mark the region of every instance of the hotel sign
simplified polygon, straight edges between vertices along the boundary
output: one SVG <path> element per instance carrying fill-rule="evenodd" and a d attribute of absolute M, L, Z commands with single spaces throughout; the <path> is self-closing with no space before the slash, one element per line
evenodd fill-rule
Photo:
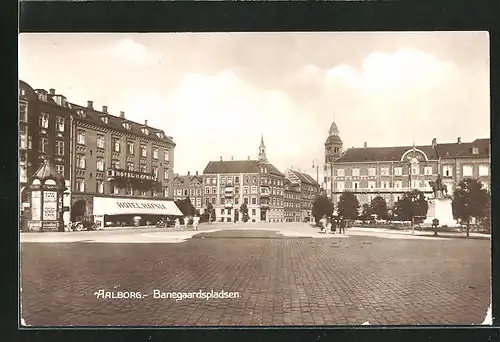
<path fill-rule="evenodd" d="M 155 178 L 153 174 L 149 174 L 135 171 L 119 170 L 114 169 L 113 172 L 115 177 L 129 178 L 133 179 L 144 180 L 152 180 Z"/>
<path fill-rule="evenodd" d="M 143 215 L 174 215 L 181 216 L 182 213 L 174 202 L 173 200 L 159 200 L 137 199 L 102 197 L 95 196 L 93 199 L 93 215 Z"/>
<path fill-rule="evenodd" d="M 154 203 L 140 202 L 142 203 L 134 202 L 116 202 L 117 206 L 120 208 L 144 209 L 167 209 L 167 208 L 164 204 L 158 203 Z"/>

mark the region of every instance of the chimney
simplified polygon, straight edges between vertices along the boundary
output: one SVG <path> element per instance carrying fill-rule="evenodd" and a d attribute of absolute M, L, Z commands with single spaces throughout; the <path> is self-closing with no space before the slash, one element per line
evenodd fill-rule
<path fill-rule="evenodd" d="M 125 112 L 124 111 L 120 111 L 120 118 L 125 118 Z"/>
<path fill-rule="evenodd" d="M 364 142 L 364 147 L 366 150 L 367 146 L 367 142 Z"/>
<path fill-rule="evenodd" d="M 190 176 L 190 171 L 189 172 L 188 170 L 187 175 Z"/>
<path fill-rule="evenodd" d="M 148 126 L 148 120 L 146 120 L 148 119 L 144 120 L 144 125 L 147 126 Z"/>
<path fill-rule="evenodd" d="M 92 109 L 93 109 L 93 101 L 87 101 L 87 108 Z"/>
<path fill-rule="evenodd" d="M 108 107 L 105 105 L 103 105 L 102 108 L 102 112 L 104 113 L 108 113 Z"/>
<path fill-rule="evenodd" d="M 458 137 L 457 139 L 457 143 L 460 144 L 461 142 L 461 137 Z"/>
<path fill-rule="evenodd" d="M 55 90 L 56 89 L 52 88 L 50 89 L 49 90 L 49 94 L 51 95 L 55 95 Z"/>
<path fill-rule="evenodd" d="M 220 160 L 222 163 L 223 159 L 222 156 L 220 156 Z"/>
<path fill-rule="evenodd" d="M 195 175 L 198 176 L 198 171 L 197 172 L 196 170 Z"/>

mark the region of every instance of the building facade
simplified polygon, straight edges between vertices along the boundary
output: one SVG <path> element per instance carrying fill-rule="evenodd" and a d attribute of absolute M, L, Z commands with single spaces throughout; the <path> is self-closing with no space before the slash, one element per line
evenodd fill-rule
<path fill-rule="evenodd" d="M 55 90 L 34 89 L 24 81 L 19 81 L 19 128 L 20 206 L 20 216 L 29 219 L 30 213 L 30 206 L 27 186 L 30 179 L 48 158 L 57 171 L 64 179 L 69 188 L 70 172 L 70 143 L 71 119 L 74 112 L 69 106 L 64 96 L 56 94 Z M 69 216 L 69 189 L 67 189 L 63 201 L 68 213 L 62 216 Z M 70 218 L 64 217 L 66 221 Z"/>
<path fill-rule="evenodd" d="M 418 146 L 368 147 L 366 142 L 362 148 L 352 148 L 342 151 L 341 139 L 334 138 L 338 131 L 330 132 L 327 142 L 334 141 L 334 146 L 325 144 L 325 158 L 328 162 L 328 167 L 325 171 L 324 178 L 327 191 L 333 199 L 333 203 L 337 203 L 342 193 L 347 190 L 355 193 L 361 205 L 365 203 L 369 204 L 374 197 L 382 196 L 390 208 L 402 197 L 404 193 L 416 189 L 420 190 L 428 197 L 432 196 L 432 189 L 429 182 L 436 180 L 437 176 L 441 175 L 443 183 L 447 186 L 448 194 L 452 195 L 459 181 L 465 178 L 478 178 L 486 189 L 490 189 L 490 139 L 477 139 L 471 142 L 462 142 L 460 137 L 454 143 L 439 143 L 436 138 L 431 145 Z M 338 148 L 340 155 L 334 152 L 333 148 Z"/>
<path fill-rule="evenodd" d="M 320 193 L 320 184 L 313 179 L 309 174 L 305 173 L 295 170 L 291 169 L 287 169 L 285 172 L 286 177 L 292 185 L 296 186 L 300 193 L 300 222 L 306 221 L 312 219 L 312 206 L 315 199 Z"/>
<path fill-rule="evenodd" d="M 264 142 L 262 137 L 259 149 L 259 156 L 258 160 L 234 160 L 224 161 L 221 156 L 220 161 L 210 161 L 203 172 L 205 181 L 204 191 L 205 209 L 209 202 L 214 207 L 217 221 L 222 222 L 241 222 L 242 216 L 239 210 L 242 203 L 246 203 L 250 222 L 284 222 L 284 175 L 267 160 Z"/>
<path fill-rule="evenodd" d="M 118 117 L 109 113 L 106 105 L 100 110 L 95 109 L 92 101 L 88 101 L 87 106 L 71 104 L 71 108 L 75 110 L 74 124 L 71 138 L 73 149 L 71 164 L 73 177 L 71 182 L 72 192 L 72 204 L 71 215 L 73 220 L 91 220 L 93 214 L 93 205 L 95 198 L 106 197 L 115 197 L 129 199 L 136 199 L 138 204 L 147 199 L 165 200 L 173 197 L 172 181 L 173 175 L 175 143 L 162 130 L 148 126 L 147 120 L 142 124 L 126 119 L 123 110 Z"/>
<path fill-rule="evenodd" d="M 204 194 L 203 192 L 204 180 L 203 176 L 198 174 L 197 170 L 193 176 L 189 171 L 187 175 L 181 175 L 175 174 L 173 178 L 173 194 L 174 200 L 181 200 L 189 197 L 192 204 L 197 209 L 200 214 L 203 212 Z"/>
<path fill-rule="evenodd" d="M 284 183 L 284 210 L 285 222 L 301 222 L 301 197 L 300 185 L 296 183 L 292 183 L 289 179 L 285 178 Z"/>

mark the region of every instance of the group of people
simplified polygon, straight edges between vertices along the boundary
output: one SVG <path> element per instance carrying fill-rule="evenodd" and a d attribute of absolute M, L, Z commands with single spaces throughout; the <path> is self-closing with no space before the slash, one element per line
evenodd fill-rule
<path fill-rule="evenodd" d="M 193 225 L 194 230 L 198 230 L 199 222 L 200 222 L 200 218 L 199 216 L 195 216 L 191 219 L 193 220 L 192 226 Z M 184 228 L 188 229 L 187 228 L 189 220 L 189 217 L 184 217 Z M 176 218 L 175 221 L 175 228 L 180 228 L 180 222 L 179 218 Z"/>
<path fill-rule="evenodd" d="M 333 217 L 327 217 L 325 214 L 319 221 L 319 225 L 321 232 L 325 232 L 330 231 L 331 233 L 335 233 L 337 229 L 338 227 L 339 229 L 339 234 L 345 234 L 345 229 L 347 225 L 347 221 L 346 220 Z"/>

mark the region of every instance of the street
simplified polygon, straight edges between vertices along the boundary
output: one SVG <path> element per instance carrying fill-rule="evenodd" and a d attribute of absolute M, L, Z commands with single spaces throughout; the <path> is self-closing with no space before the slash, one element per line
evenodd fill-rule
<path fill-rule="evenodd" d="M 235 229 L 238 225 L 221 227 L 205 225 L 199 232 L 167 232 L 156 229 L 66 233 L 42 233 L 44 240 L 32 234 L 23 234 L 21 249 L 21 315 L 27 325 L 86 326 L 120 325 L 124 326 L 305 325 L 359 325 L 368 321 L 371 325 L 444 324 L 482 324 L 490 303 L 490 241 L 474 239 L 389 238 L 356 234 L 354 229 L 346 235 L 320 234 L 312 227 L 311 233 L 301 234 L 306 228 L 290 224 L 253 224 L 252 228 Z M 154 290 L 179 293 L 222 291 L 239 293 L 239 298 L 187 298 L 180 300 L 153 297 Z M 132 292 L 147 295 L 140 298 L 97 298 L 96 293 L 100 290 L 116 293 Z"/>

